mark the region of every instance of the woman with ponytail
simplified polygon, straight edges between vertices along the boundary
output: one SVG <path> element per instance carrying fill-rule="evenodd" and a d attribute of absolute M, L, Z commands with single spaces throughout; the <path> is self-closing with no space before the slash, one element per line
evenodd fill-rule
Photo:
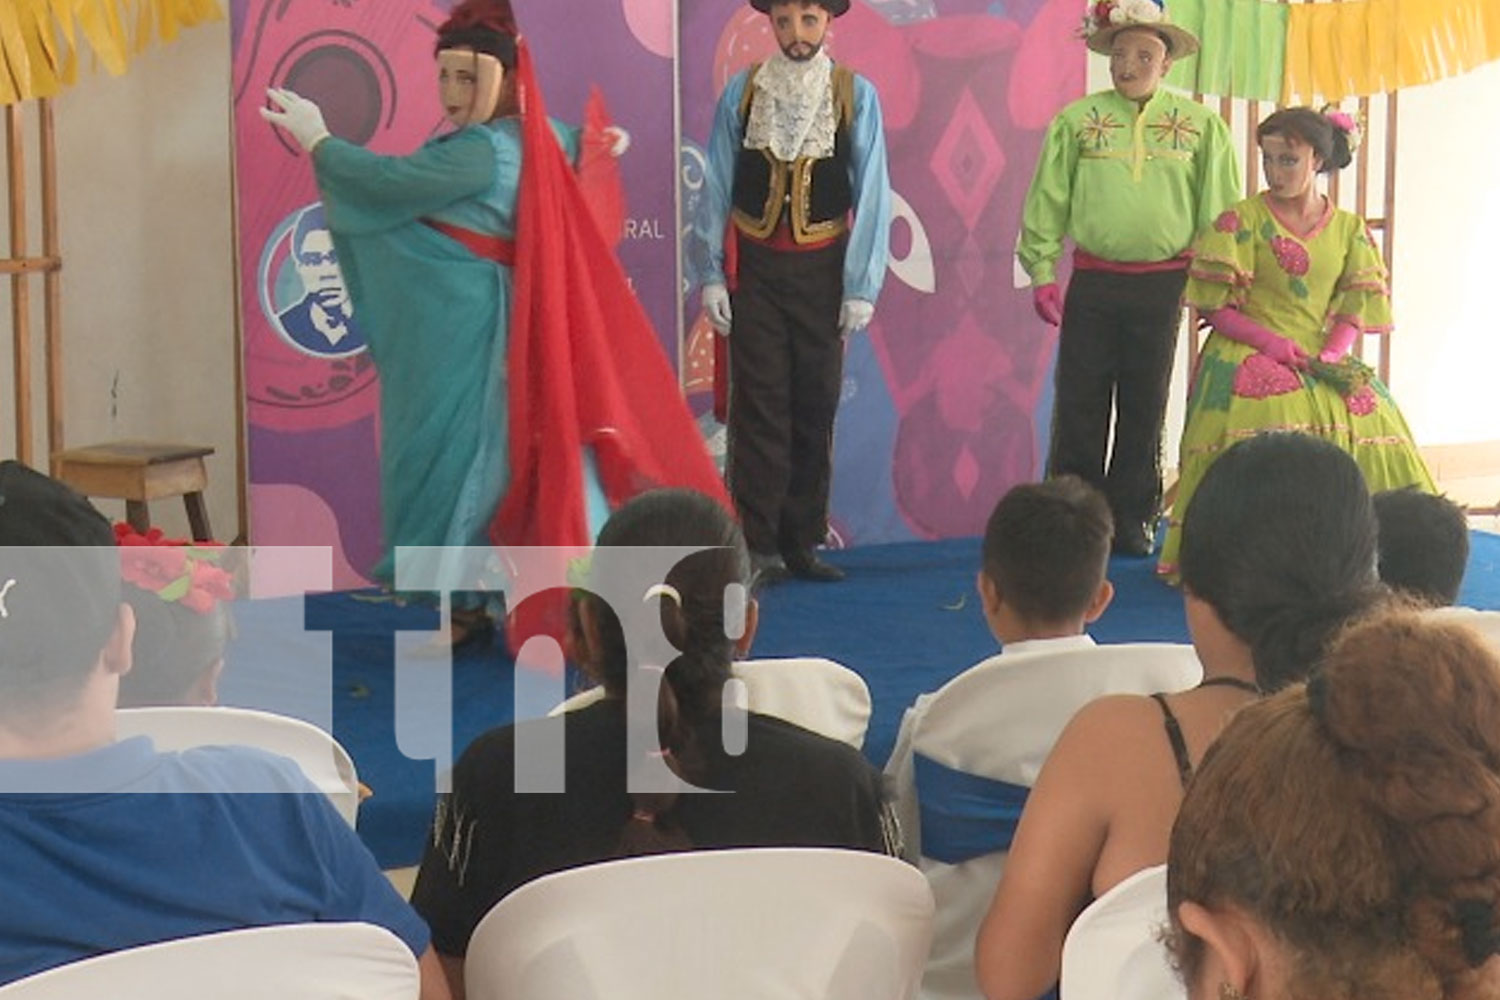
<path fill-rule="evenodd" d="M 601 231 L 621 210 L 617 183 L 582 184 L 579 179 L 611 175 L 610 161 L 629 141 L 621 129 L 602 125 L 602 108 L 582 134 L 548 118 L 527 43 L 519 32 L 509 0 L 461 0 L 438 28 L 435 55 L 443 115 L 454 128 L 406 156 L 382 156 L 330 135 L 317 104 L 286 90 L 272 89 L 263 117 L 289 132 L 310 156 L 338 258 L 381 380 L 381 499 L 384 554 L 372 575 L 389 585 L 397 546 L 585 546 L 609 509 L 652 485 L 685 485 L 729 501 L 649 321 L 612 251 L 616 233 Z M 486 631 L 487 619 L 462 596 L 455 601 L 454 641 Z"/>
<path fill-rule="evenodd" d="M 1173 827 L 1167 873 L 1172 952 L 1193 1000 L 1291 1000 L 1295 998 L 1359 998 L 1363 1000 L 1482 1000 L 1500 996 L 1500 795 L 1500 662 L 1475 632 L 1408 609 L 1393 609 L 1365 620 L 1338 636 L 1313 677 L 1239 712 L 1207 754 Z"/>
<path fill-rule="evenodd" d="M 1183 597 L 1189 631 L 1204 672 L 1199 687 L 1175 694 L 1109 696 L 1089 704 L 1069 722 L 1030 792 L 995 898 L 979 933 L 976 952 L 978 979 L 989 1000 L 1032 1000 L 1056 983 L 1066 931 L 1087 903 L 1137 871 L 1166 861 L 1170 826 L 1197 764 L 1231 715 L 1259 697 L 1307 676 L 1337 629 L 1381 602 L 1385 593 L 1376 576 L 1376 521 L 1370 496 L 1355 460 L 1332 443 L 1306 435 L 1275 433 L 1252 438 L 1227 450 L 1206 474 L 1182 532 Z"/>
<path fill-rule="evenodd" d="M 454 769 L 451 794 L 440 801 L 412 901 L 431 925 L 437 951 L 458 970 L 474 927 L 494 903 L 525 882 L 553 871 L 622 856 L 713 847 L 824 846 L 897 853 L 899 845 L 877 772 L 856 749 L 775 718 L 724 709 L 732 661 L 747 652 L 758 622 L 749 554 L 739 526 L 717 501 L 689 490 L 655 490 L 634 498 L 610 517 L 591 557 L 587 589 L 574 592 L 571 642 L 578 664 L 602 686 L 604 699 L 558 718 L 520 723 L 488 732 L 468 748 Z M 563 792 L 529 793 L 516 791 L 517 748 L 548 727 L 565 727 Z M 642 549 L 696 549 L 654 581 L 640 582 Z"/>
<path fill-rule="evenodd" d="M 1389 277 L 1380 249 L 1362 218 L 1340 208 L 1319 189 L 1318 177 L 1347 167 L 1361 135 L 1355 119 L 1339 110 L 1298 107 L 1274 111 L 1256 129 L 1267 189 L 1225 210 L 1195 241 L 1184 298 L 1212 329 L 1199 358 L 1180 447 L 1182 472 L 1157 573 L 1177 579 L 1183 522 L 1200 481 L 1220 453 L 1232 443 L 1264 430 L 1294 430 L 1322 437 L 1347 451 L 1362 469 L 1371 492 L 1413 486 L 1435 493 L 1433 480 L 1391 395 L 1355 350 L 1363 335 L 1386 335 L 1392 328 Z"/>

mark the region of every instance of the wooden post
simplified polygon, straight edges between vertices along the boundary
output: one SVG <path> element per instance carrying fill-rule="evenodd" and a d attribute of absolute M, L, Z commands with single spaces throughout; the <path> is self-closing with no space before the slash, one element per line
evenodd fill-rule
<path fill-rule="evenodd" d="M 32 464 L 31 371 L 31 351 L 29 317 L 29 276 L 23 268 L 13 272 L 11 278 L 11 304 L 14 363 L 13 369 L 15 406 L 16 457 L 25 464 Z M 25 262 L 27 248 L 25 155 L 22 128 L 22 108 L 13 104 L 5 108 L 8 180 L 9 236 L 8 257 Z"/>
<path fill-rule="evenodd" d="M 41 204 L 43 255 L 47 265 L 43 275 L 44 344 L 46 373 L 47 447 L 49 456 L 64 447 L 63 404 L 64 399 L 61 318 L 61 256 L 59 232 L 56 149 L 53 108 L 50 98 L 37 101 L 39 119 Z"/>
<path fill-rule="evenodd" d="M 1385 144 L 1385 167 L 1383 208 L 1384 212 L 1383 227 L 1382 253 L 1393 284 L 1393 263 L 1395 204 L 1395 190 L 1398 108 L 1398 92 L 1393 90 L 1386 93 L 1387 117 Z M 1382 381 L 1389 387 L 1391 375 L 1391 357 L 1390 336 L 1380 337 L 1378 372 Z"/>

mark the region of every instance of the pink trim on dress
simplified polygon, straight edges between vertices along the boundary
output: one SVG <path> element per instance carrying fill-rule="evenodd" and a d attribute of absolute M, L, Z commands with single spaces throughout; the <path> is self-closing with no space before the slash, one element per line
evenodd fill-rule
<path fill-rule="evenodd" d="M 1308 241 L 1314 239 L 1328 226 L 1335 214 L 1335 209 L 1331 199 L 1324 196 L 1325 209 L 1323 215 L 1310 231 L 1304 234 L 1300 233 L 1278 213 L 1267 192 L 1263 191 L 1259 196 L 1269 213 L 1280 227 L 1300 241 Z"/>

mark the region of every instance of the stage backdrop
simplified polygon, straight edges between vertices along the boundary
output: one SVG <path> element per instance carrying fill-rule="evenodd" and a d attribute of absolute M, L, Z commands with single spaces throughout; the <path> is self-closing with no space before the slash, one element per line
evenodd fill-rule
<path fill-rule="evenodd" d="M 892 264 L 871 330 L 851 340 L 837 433 L 833 515 L 837 545 L 977 534 L 995 500 L 1009 485 L 1038 475 L 1044 452 L 1055 331 L 1036 320 L 1013 253 L 1022 202 L 1046 123 L 1059 107 L 1083 92 L 1086 55 L 1073 34 L 1082 14 L 1078 0 L 859 0 L 836 23 L 831 53 L 874 81 L 883 101 L 896 207 Z M 432 27 L 446 15 L 447 0 L 233 0 L 239 236 L 253 537 L 258 544 L 333 544 L 336 587 L 357 584 L 378 553 L 378 385 L 325 240 L 310 165 L 301 151 L 258 116 L 266 86 L 286 86 L 321 103 L 333 133 L 389 154 L 409 151 L 441 128 L 432 59 Z M 622 162 L 629 211 L 619 253 L 672 358 L 683 358 L 683 380 L 712 447 L 722 454 L 722 431 L 708 413 L 713 340 L 697 309 L 703 247 L 693 242 L 690 223 L 701 188 L 702 152 L 718 92 L 730 75 L 774 50 L 766 18 L 739 0 L 679 0 L 675 25 L 668 0 L 571 0 L 567 4 L 518 1 L 517 16 L 534 49 L 552 114 L 576 123 L 590 87 L 597 85 L 635 141 Z M 673 185 L 680 182 L 681 216 L 675 214 Z"/>
<path fill-rule="evenodd" d="M 320 103 L 332 133 L 383 153 L 406 153 L 443 129 L 433 57 L 434 27 L 445 18 L 450 0 L 235 0 L 232 4 L 238 234 L 245 353 L 251 529 L 259 545 L 321 544 L 335 547 L 335 586 L 358 585 L 378 555 L 378 386 L 354 312 L 350 316 L 319 212 L 313 173 L 304 152 L 258 116 L 267 86 L 287 87 Z M 678 293 L 676 274 L 672 11 L 664 0 L 597 0 L 550 3 L 520 1 L 515 6 L 522 29 L 531 42 L 551 115 L 577 124 L 591 85 L 603 90 L 615 121 L 631 132 L 634 141 L 621 163 L 629 211 L 618 252 L 672 359 L 676 360 Z"/>

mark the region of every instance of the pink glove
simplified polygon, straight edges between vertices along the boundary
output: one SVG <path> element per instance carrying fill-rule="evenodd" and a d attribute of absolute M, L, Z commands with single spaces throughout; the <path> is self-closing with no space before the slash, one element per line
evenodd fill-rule
<path fill-rule="evenodd" d="M 1288 367 L 1298 369 L 1306 367 L 1308 358 L 1306 352 L 1293 341 L 1259 325 L 1237 309 L 1225 306 L 1208 315 L 1208 320 L 1217 332 L 1228 338 L 1250 346 L 1275 361 Z"/>
<path fill-rule="evenodd" d="M 1362 332 L 1360 328 L 1347 320 L 1340 320 L 1334 326 L 1328 335 L 1318 356 L 1321 361 L 1331 364 L 1337 363 L 1348 353 Z"/>
<path fill-rule="evenodd" d="M 1055 282 L 1033 287 L 1033 303 L 1036 313 L 1043 322 L 1053 326 L 1060 326 L 1062 320 L 1063 308 L 1062 297 L 1059 287 Z"/>

